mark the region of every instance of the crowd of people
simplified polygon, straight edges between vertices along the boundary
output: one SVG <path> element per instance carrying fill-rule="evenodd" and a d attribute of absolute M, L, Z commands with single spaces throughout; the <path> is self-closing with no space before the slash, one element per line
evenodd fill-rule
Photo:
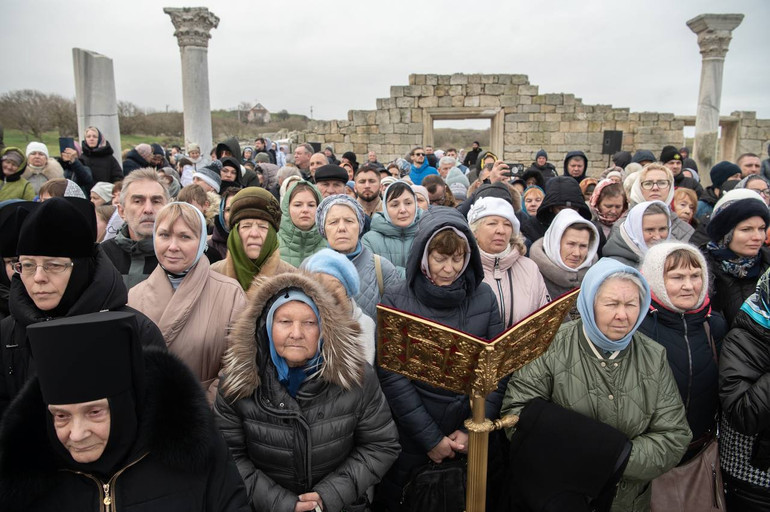
<path fill-rule="evenodd" d="M 553 498 L 567 510 L 659 510 L 664 478 L 718 448 L 711 498 L 737 512 L 770 509 L 770 161 L 748 153 L 699 171 L 687 148 L 615 153 L 611 167 L 592 177 L 584 151 L 569 151 L 557 169 L 543 149 L 521 173 L 475 142 L 468 151 L 419 147 L 384 165 L 372 150 L 360 164 L 355 153 L 300 144 L 292 151 L 263 137 L 244 147 L 234 137 L 221 142 L 206 156 L 195 143 L 167 150 L 158 144 L 140 144 L 123 154 L 122 165 L 98 128 L 89 126 L 82 142 L 53 158 L 41 142 L 0 150 L 4 178 L 0 190 L 0 251 L 6 268 L 0 274 L 0 506 L 3 510 L 110 509 L 323 511 L 406 510 L 416 473 L 468 454 L 470 398 L 395 373 L 377 364 L 377 304 L 383 304 L 488 341 L 576 287 L 580 294 L 546 353 L 503 380 L 486 399 L 486 417 L 519 414 L 520 424 L 490 438 L 487 510 L 536 510 Z M 708 172 L 712 185 L 702 186 L 699 172 Z"/>

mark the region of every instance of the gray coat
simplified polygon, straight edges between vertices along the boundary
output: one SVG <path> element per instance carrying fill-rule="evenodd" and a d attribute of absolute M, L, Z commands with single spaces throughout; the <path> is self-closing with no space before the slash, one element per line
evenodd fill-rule
<path fill-rule="evenodd" d="M 360 307 L 362 311 L 376 322 L 377 316 L 376 306 L 380 302 L 382 297 L 379 290 L 374 259 L 374 254 L 367 246 L 362 246 L 361 252 L 356 256 L 352 260 L 359 275 L 360 283 L 359 293 L 354 298 L 356 304 Z M 386 258 L 380 257 L 383 279 L 383 291 L 388 290 L 397 285 L 403 281 L 393 264 Z"/>

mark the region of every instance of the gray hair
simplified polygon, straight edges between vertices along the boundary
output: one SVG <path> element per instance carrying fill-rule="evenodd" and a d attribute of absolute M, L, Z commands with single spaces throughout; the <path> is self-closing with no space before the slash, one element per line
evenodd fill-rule
<path fill-rule="evenodd" d="M 120 191 L 119 202 L 122 207 L 125 207 L 125 201 L 128 196 L 128 190 L 133 183 L 139 181 L 148 181 L 155 182 L 161 185 L 166 203 L 170 200 L 169 192 L 165 183 L 161 179 L 153 168 L 145 167 L 147 168 L 141 168 L 131 172 L 124 178 L 121 193 Z"/>
<path fill-rule="evenodd" d="M 661 214 L 669 216 L 669 211 L 659 204 L 650 204 L 647 208 L 643 214 L 643 218 L 644 217 Z"/>
<path fill-rule="evenodd" d="M 453 157 L 447 156 L 443 156 L 439 161 L 439 166 L 450 164 L 451 164 L 453 168 L 455 166 L 457 162 L 455 158 Z"/>
<path fill-rule="evenodd" d="M 301 174 L 297 167 L 291 166 L 284 166 L 279 169 L 277 173 L 277 178 L 280 183 L 287 178 L 291 176 L 296 176 L 301 177 Z"/>
<path fill-rule="evenodd" d="M 597 290 L 594 299 L 594 307 L 596 303 L 596 300 L 603 288 L 609 284 L 612 280 L 617 280 L 629 282 L 635 285 L 638 291 L 640 303 L 640 307 L 644 303 L 645 295 L 645 287 L 641 280 L 637 275 L 624 271 L 618 271 L 607 276 Z M 647 313 L 643 311 L 640 311 L 640 316 Z"/>

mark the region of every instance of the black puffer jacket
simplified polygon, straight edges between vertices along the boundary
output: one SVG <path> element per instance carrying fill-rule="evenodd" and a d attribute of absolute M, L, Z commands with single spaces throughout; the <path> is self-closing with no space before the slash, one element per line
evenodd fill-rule
<path fill-rule="evenodd" d="M 26 332 L 26 327 L 31 324 L 47 320 L 34 305 L 19 277 L 15 276 L 11 284 L 10 299 L 10 316 L 0 322 L 0 357 L 3 374 L 0 380 L 0 418 L 11 401 L 20 391 L 27 380 L 34 375 L 34 365 L 30 355 Z M 143 314 L 127 306 L 128 295 L 127 290 L 120 275 L 101 250 L 98 250 L 93 280 L 65 316 L 72 316 L 98 312 L 103 310 L 120 311 L 129 311 L 136 314 L 142 345 L 166 349 L 166 345 L 157 326 Z"/>
<path fill-rule="evenodd" d="M 720 314 L 710 314 L 711 310 L 708 302 L 700 309 L 681 314 L 670 310 L 653 299 L 649 311 L 638 330 L 665 347 L 668 361 L 676 381 L 687 415 L 687 420 L 693 435 L 693 441 L 698 441 L 702 436 L 715 427 L 716 416 L 719 408 L 718 397 L 718 374 L 717 355 L 721 346 L 721 341 L 726 333 L 726 324 Z M 705 323 L 708 323 L 713 344 L 713 349 L 705 329 Z"/>
<path fill-rule="evenodd" d="M 0 432 L 0 508 L 5 512 L 130 510 L 134 511 L 199 512 L 245 512 L 249 510 L 243 484 L 224 443 L 216 429 L 206 400 L 198 382 L 182 362 L 173 356 L 155 349 L 144 351 L 146 394 L 141 404 L 137 439 L 122 468 L 109 481 L 97 475 L 80 474 L 67 470 L 59 463 L 60 457 L 53 449 L 46 428 L 46 410 L 36 377 L 32 380 L 9 409 Z M 104 508 L 105 484 L 109 484 L 112 508 Z"/>
<path fill-rule="evenodd" d="M 761 260 L 759 264 L 760 268 L 758 275 L 754 277 L 737 278 L 724 271 L 721 265 L 703 245 L 700 250 L 704 253 L 708 264 L 711 283 L 709 296 L 712 302 L 712 309 L 716 312 L 720 312 L 727 322 L 728 328 L 732 327 L 737 314 L 745 299 L 754 293 L 759 278 L 770 266 L 770 248 L 764 246 L 760 250 Z"/>
<path fill-rule="evenodd" d="M 114 151 L 108 140 L 104 147 L 90 148 L 83 142 L 81 146 L 83 153 L 80 159 L 84 165 L 90 168 L 93 178 L 94 183 L 99 182 L 108 182 L 113 183 L 123 179 L 123 172 L 118 162 L 114 156 Z"/>
<path fill-rule="evenodd" d="M 770 331 L 758 324 L 741 310 L 735 318 L 735 325 L 724 339 L 719 366 L 719 393 L 723 414 L 720 454 L 722 470 L 734 479 L 764 487 L 765 502 L 770 508 L 770 490 L 766 488 L 770 473 L 770 397 Z M 756 487 L 759 492 L 763 487 Z"/>
<path fill-rule="evenodd" d="M 399 454 L 397 431 L 373 369 L 365 362 L 363 348 L 356 340 L 360 327 L 350 315 L 341 315 L 342 309 L 319 282 L 306 272 L 298 271 L 256 281 L 248 308 L 241 316 L 231 336 L 231 345 L 224 358 L 224 376 L 220 385 L 214 408 L 217 424 L 231 450 L 255 511 L 293 512 L 299 493 L 319 492 L 326 512 L 365 510 L 365 491 L 381 479 Z M 278 296 L 288 288 L 299 288 L 314 300 L 320 314 L 323 362 L 318 377 L 304 380 L 294 399 L 280 381 L 270 355 L 266 326 L 267 311 Z"/>
<path fill-rule="evenodd" d="M 495 296 L 490 287 L 483 280 L 484 275 L 478 247 L 467 223 L 460 213 L 449 207 L 433 207 L 421 218 L 406 268 L 406 281 L 385 291 L 382 301 L 383 304 L 451 327 L 487 340 L 495 338 L 503 329 Z M 383 495 L 397 500 L 412 468 L 428 462 L 427 453 L 446 436 L 463 427 L 464 420 L 470 417 L 470 403 L 468 397 L 412 380 L 381 368 L 379 373 L 384 392 L 390 404 L 399 431 L 402 453 L 382 485 Z M 457 229 L 466 236 L 471 247 L 471 259 L 463 275 L 449 287 L 440 287 L 432 284 L 420 269 L 423 254 L 432 235 L 447 226 Z M 487 399 L 486 413 L 488 418 L 498 418 L 502 399 L 502 388 Z"/>
<path fill-rule="evenodd" d="M 141 168 L 152 167 L 152 165 L 148 162 L 140 155 L 136 149 L 131 149 L 127 155 L 126 160 L 123 161 L 123 175 L 126 176 L 133 171 Z"/>
<path fill-rule="evenodd" d="M 592 217 L 590 209 L 586 203 L 578 184 L 576 180 L 570 176 L 558 176 L 546 182 L 545 196 L 537 212 L 536 217 L 531 217 L 521 224 L 521 233 L 532 242 L 542 238 L 556 215 L 552 210 L 553 207 L 567 207 L 575 209 L 583 218 L 590 221 Z M 600 240 L 600 247 L 603 246 L 603 240 Z M 599 231 L 603 238 L 602 230 Z"/>

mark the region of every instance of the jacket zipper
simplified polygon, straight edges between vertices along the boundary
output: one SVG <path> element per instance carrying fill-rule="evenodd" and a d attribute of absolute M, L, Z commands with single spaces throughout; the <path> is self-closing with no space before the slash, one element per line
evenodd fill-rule
<path fill-rule="evenodd" d="M 691 347 L 689 340 L 688 333 L 686 317 L 682 313 L 681 318 L 683 323 L 684 331 L 684 339 L 686 344 L 688 359 L 688 365 L 689 369 L 688 378 L 688 385 L 687 394 L 686 398 L 685 405 L 686 412 L 689 412 L 689 404 L 691 396 L 691 392 L 693 377 L 693 365 Z"/>
<path fill-rule="evenodd" d="M 96 483 L 99 489 L 100 511 L 109 512 L 116 509 L 115 492 L 115 483 L 117 478 L 130 467 L 136 464 L 149 454 L 145 453 L 138 458 L 115 473 L 108 483 L 104 483 L 98 478 L 90 474 L 78 471 L 71 471 L 74 473 L 87 477 Z"/>
<path fill-rule="evenodd" d="M 502 277 L 497 277 L 500 271 L 499 264 L 500 259 L 495 257 L 494 269 L 494 273 L 497 286 L 497 290 L 499 298 L 499 304 L 502 317 L 502 323 L 505 324 L 505 317 L 504 319 L 505 311 L 505 301 L 503 292 L 501 282 Z"/>

